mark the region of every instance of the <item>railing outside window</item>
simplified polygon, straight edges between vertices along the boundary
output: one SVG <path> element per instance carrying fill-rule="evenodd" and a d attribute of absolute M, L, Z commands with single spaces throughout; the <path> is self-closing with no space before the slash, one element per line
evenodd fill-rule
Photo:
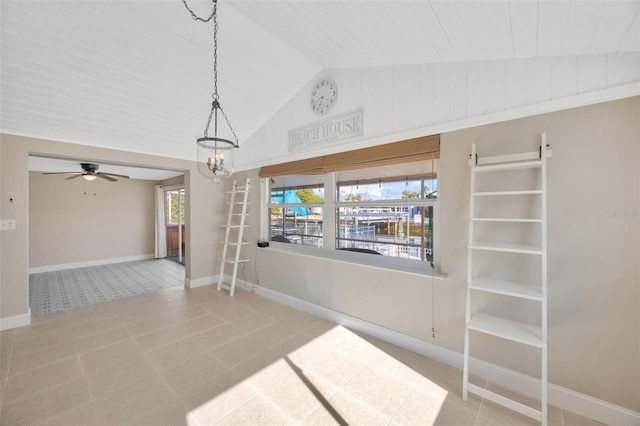
<path fill-rule="evenodd" d="M 268 190 L 270 198 L 267 204 L 269 220 L 269 237 L 271 241 L 332 250 L 348 251 L 381 255 L 385 257 L 430 262 L 434 260 L 434 208 L 437 202 L 437 179 L 433 160 L 426 171 L 418 175 L 390 177 L 386 168 L 384 179 L 364 179 L 360 181 L 338 181 L 342 175 L 358 176 L 359 171 L 311 176 L 290 176 L 274 180 Z M 287 182 L 312 182 L 304 185 L 286 185 Z M 368 169 L 366 175 L 377 174 L 378 169 Z M 331 192 L 325 198 L 325 189 Z"/>

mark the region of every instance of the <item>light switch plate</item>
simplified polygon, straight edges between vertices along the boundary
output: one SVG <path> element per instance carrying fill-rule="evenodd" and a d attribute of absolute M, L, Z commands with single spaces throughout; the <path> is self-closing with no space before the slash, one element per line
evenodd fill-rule
<path fill-rule="evenodd" d="M 15 230 L 16 228 L 16 223 L 14 219 L 10 219 L 6 220 L 1 220 L 0 223 L 0 230 L 4 231 L 5 230 Z"/>

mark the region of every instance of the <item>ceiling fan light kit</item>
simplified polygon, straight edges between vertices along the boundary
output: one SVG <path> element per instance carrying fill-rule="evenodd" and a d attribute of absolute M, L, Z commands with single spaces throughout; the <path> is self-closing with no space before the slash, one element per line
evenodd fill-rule
<path fill-rule="evenodd" d="M 213 49 L 214 55 L 214 86 L 212 106 L 207 121 L 203 137 L 197 138 L 197 157 L 198 169 L 201 174 L 215 183 L 220 183 L 222 179 L 226 178 L 231 175 L 233 171 L 229 164 L 229 157 L 226 163 L 224 152 L 239 147 L 237 135 L 219 101 L 217 82 L 217 34 L 218 30 L 217 17 L 217 0 L 213 0 L 213 10 L 210 16 L 206 18 L 198 17 L 188 6 L 186 0 L 181 0 L 194 20 L 207 23 L 213 20 L 214 30 L 214 45 Z M 213 121 L 213 137 L 208 133 Z"/>

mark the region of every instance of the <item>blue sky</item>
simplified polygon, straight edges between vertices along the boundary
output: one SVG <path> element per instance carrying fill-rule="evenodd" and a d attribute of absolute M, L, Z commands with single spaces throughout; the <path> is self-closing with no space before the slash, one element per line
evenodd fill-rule
<path fill-rule="evenodd" d="M 392 199 L 401 199 L 403 191 L 407 190 L 411 192 L 420 192 L 420 181 L 410 181 L 408 182 L 389 182 L 362 184 L 341 187 L 341 192 L 346 195 L 351 193 L 356 194 L 361 194 L 364 201 L 365 200 Z M 429 193 L 437 189 L 437 180 L 427 181 L 425 185 Z"/>

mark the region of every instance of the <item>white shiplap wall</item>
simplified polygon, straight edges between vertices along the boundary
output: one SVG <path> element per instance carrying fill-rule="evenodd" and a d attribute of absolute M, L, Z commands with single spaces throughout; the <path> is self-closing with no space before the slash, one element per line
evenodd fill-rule
<path fill-rule="evenodd" d="M 431 134 L 529 115 L 553 111 L 611 99 L 640 95 L 640 52 L 627 53 L 446 63 L 331 69 L 324 70 L 246 141 L 242 143 L 235 157 L 235 170 L 245 170 L 271 164 Z M 327 119 L 360 108 L 364 109 L 364 131 L 361 137 L 302 152 L 288 153 L 287 137 L 290 130 Z M 317 117 L 310 111 L 308 99 L 312 84 L 320 77 L 332 77 L 339 85 L 339 96 L 335 109 L 326 117 Z"/>

